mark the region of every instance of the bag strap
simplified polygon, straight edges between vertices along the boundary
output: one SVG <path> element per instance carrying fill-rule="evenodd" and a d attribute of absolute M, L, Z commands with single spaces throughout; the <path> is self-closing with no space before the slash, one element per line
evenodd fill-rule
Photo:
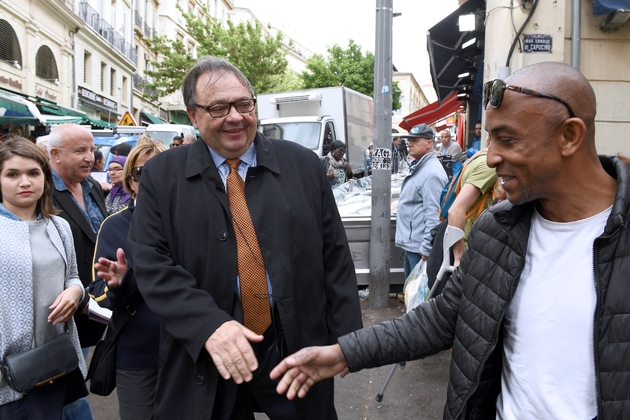
<path fill-rule="evenodd" d="M 118 334 L 129 320 L 136 312 L 142 305 L 144 301 L 143 297 L 138 293 L 137 297 L 130 303 L 127 306 L 124 311 L 119 311 L 113 314 L 108 324 L 108 330 L 112 330 L 112 333 Z"/>
<path fill-rule="evenodd" d="M 466 215 L 466 220 L 476 214 L 477 218 L 483 211 L 485 206 L 485 202 L 490 194 L 494 195 L 494 187 L 489 190 L 478 200 L 477 204 L 468 211 Z M 461 170 L 461 176 L 458 181 L 456 187 L 455 194 L 458 195 L 462 188 L 463 176 L 468 164 L 478 157 L 482 156 L 487 155 L 487 150 L 482 150 L 477 152 L 466 161 L 463 166 Z"/>

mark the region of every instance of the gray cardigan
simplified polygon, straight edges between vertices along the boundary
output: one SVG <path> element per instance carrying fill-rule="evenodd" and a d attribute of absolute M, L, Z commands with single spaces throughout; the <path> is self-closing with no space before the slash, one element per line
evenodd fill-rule
<path fill-rule="evenodd" d="M 32 258 L 29 237 L 29 227 L 27 222 L 22 221 L 0 204 L 0 291 L 0 311 L 2 322 L 0 322 L 0 357 L 28 350 L 32 347 L 34 341 L 33 332 L 33 287 Z M 47 226 L 47 232 L 51 241 L 63 257 L 66 268 L 64 290 L 73 285 L 83 288 L 78 276 L 76 260 L 71 231 L 67 221 L 53 215 Z M 21 399 L 22 395 L 11 389 L 3 379 L 0 371 L 0 406 Z M 70 335 L 80 361 L 79 366 L 85 378 L 87 371 L 85 361 L 80 348 L 78 336 L 73 319 L 68 321 Z"/>

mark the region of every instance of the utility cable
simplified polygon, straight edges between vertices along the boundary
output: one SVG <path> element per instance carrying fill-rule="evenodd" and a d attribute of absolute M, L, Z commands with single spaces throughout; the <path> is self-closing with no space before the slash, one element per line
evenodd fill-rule
<path fill-rule="evenodd" d="M 506 62 L 506 67 L 509 67 L 512 55 L 515 48 L 517 42 L 520 42 L 520 36 L 529 21 L 533 15 L 536 9 L 539 0 L 533 0 L 533 4 L 527 17 L 523 24 L 517 33 L 513 41 L 510 49 L 508 55 Z"/>

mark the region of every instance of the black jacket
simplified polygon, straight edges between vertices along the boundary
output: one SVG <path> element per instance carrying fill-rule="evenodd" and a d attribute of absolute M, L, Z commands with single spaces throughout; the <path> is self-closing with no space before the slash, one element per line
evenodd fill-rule
<path fill-rule="evenodd" d="M 236 244 L 228 199 L 224 185 L 206 144 L 200 141 L 156 155 L 146 162 L 142 175 L 141 186 L 129 233 L 129 240 L 138 287 L 148 306 L 161 322 L 166 339 L 160 349 L 160 371 L 156 393 L 155 418 L 209 419 L 212 415 L 219 379 L 218 372 L 204 347 L 205 342 L 220 325 L 233 318 L 235 305 L 239 305 L 236 277 L 237 269 Z M 361 327 L 361 316 L 354 268 L 345 233 L 332 192 L 319 160 L 313 152 L 293 142 L 268 139 L 259 133 L 256 137 L 257 166 L 249 168 L 245 185 L 247 201 L 265 264 L 272 286 L 272 297 L 284 331 L 287 350 L 291 353 L 307 346 L 331 344 L 340 336 Z M 312 388 L 308 396 L 298 402 L 299 419 L 334 418 L 322 411 L 332 403 L 333 381 L 327 380 Z"/>
<path fill-rule="evenodd" d="M 506 201 L 487 210 L 474 225 L 460 266 L 449 280 L 442 295 L 422 304 L 402 317 L 343 336 L 338 340 L 352 371 L 425 357 L 452 347 L 453 351 L 444 419 L 494 419 L 496 415 L 495 403 L 501 389 L 502 325 L 505 313 L 515 292 L 524 266 L 534 202 L 515 207 Z M 600 157 L 605 170 L 618 181 L 616 198 L 604 232 L 594 243 L 594 264 L 597 299 L 595 318 L 594 346 L 598 419 L 630 419 L 630 173 L 627 166 L 617 157 Z"/>
<path fill-rule="evenodd" d="M 59 191 L 53 187 L 53 206 L 62 211 L 59 216 L 65 219 L 70 225 L 75 246 L 79 276 L 84 287 L 88 286 L 92 279 L 92 268 L 96 239 L 96 235 L 69 190 Z M 89 320 L 87 315 L 80 313 L 87 303 L 87 294 L 74 317 L 82 347 L 88 347 L 96 344 L 104 332 L 105 325 Z M 108 214 L 102 189 L 99 183 L 90 176 L 86 179 L 93 185 L 90 194 L 97 204 L 105 218 Z"/>
<path fill-rule="evenodd" d="M 135 208 L 134 200 L 130 200 L 128 207 L 112 215 L 105 219 L 98 234 L 94 260 L 103 257 L 115 262 L 117 249 L 122 247 L 128 264 L 128 269 L 119 288 L 109 288 L 104 280 L 97 276 L 94 268 L 94 280 L 88 287 L 89 294 L 102 306 L 113 311 L 113 317 L 118 316 L 130 306 L 136 309 L 133 316 L 128 320 L 117 341 L 116 352 L 116 367 L 124 369 L 157 368 L 160 334 L 160 327 L 158 319 L 143 302 L 137 286 L 133 268 L 133 260 L 129 247 L 127 237 L 132 216 Z"/>

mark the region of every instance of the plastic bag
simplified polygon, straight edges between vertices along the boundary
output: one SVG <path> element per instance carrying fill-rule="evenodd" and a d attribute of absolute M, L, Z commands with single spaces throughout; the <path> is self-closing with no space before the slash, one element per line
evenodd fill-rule
<path fill-rule="evenodd" d="M 405 304 L 408 312 L 415 307 L 426 300 L 430 292 L 430 288 L 428 286 L 428 277 L 426 272 L 427 264 L 425 260 L 421 260 L 412 270 L 406 280 L 403 288 Z"/>

